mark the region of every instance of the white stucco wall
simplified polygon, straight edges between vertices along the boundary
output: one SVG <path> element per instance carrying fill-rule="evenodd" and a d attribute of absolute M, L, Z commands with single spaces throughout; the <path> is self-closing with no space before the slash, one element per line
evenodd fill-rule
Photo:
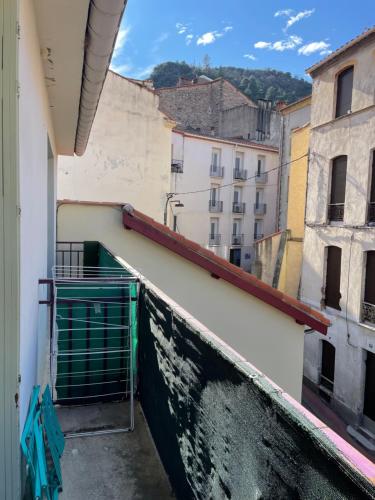
<path fill-rule="evenodd" d="M 54 181 L 48 187 L 48 168 L 52 169 L 51 176 L 55 177 L 56 164 L 48 161 L 48 136 L 53 149 L 54 139 L 40 55 L 40 49 L 36 29 L 34 12 L 31 2 L 20 2 L 20 14 L 21 36 L 19 43 L 19 79 L 20 87 L 19 110 L 19 163 L 20 207 L 21 211 L 20 222 L 20 373 L 21 377 L 20 392 L 20 428 L 21 432 L 27 410 L 32 387 L 41 374 L 48 347 L 46 306 L 38 306 L 38 279 L 48 277 L 48 238 L 53 239 L 53 234 L 48 234 L 48 195 L 53 187 Z"/>
<path fill-rule="evenodd" d="M 102 242 L 116 255 L 122 258 L 221 338 L 296 399 L 301 400 L 304 327 L 296 323 L 292 318 L 223 280 L 214 280 L 208 272 L 133 231 L 126 231 L 122 224 L 122 216 L 119 207 L 76 205 L 61 205 L 58 211 L 58 240 L 73 241 L 93 240 Z"/>
<path fill-rule="evenodd" d="M 360 423 L 363 407 L 366 351 L 375 352 L 375 328 L 361 323 L 361 310 L 365 273 L 365 251 L 375 250 L 375 228 L 365 224 L 371 178 L 372 155 L 375 148 L 375 43 L 341 57 L 338 62 L 317 75 L 313 83 L 312 113 L 306 218 L 301 290 L 301 299 L 318 309 L 324 293 L 326 246 L 335 245 L 342 249 L 341 264 L 340 303 L 341 311 L 327 308 L 326 312 L 332 322 L 326 338 L 336 347 L 335 373 L 333 402 L 350 421 Z M 347 168 L 344 222 L 327 224 L 327 215 L 330 192 L 331 160 L 340 155 L 347 155 Z M 354 113 L 332 120 L 335 108 L 335 75 L 344 67 L 354 62 L 354 75 L 352 109 Z M 304 370 L 306 377 L 314 383 L 318 383 L 321 367 L 321 334 L 313 333 L 306 336 Z"/>
<path fill-rule="evenodd" d="M 85 154 L 81 157 L 60 157 L 58 163 L 58 199 L 126 202 L 132 204 L 142 211 L 160 222 L 162 221 L 166 194 L 170 188 L 171 128 L 173 124 L 158 110 L 159 98 L 155 93 L 139 84 L 135 83 L 112 72 L 108 72 Z"/>
<path fill-rule="evenodd" d="M 256 185 L 255 178 L 245 182 L 239 181 L 234 184 L 220 189 L 219 198 L 223 203 L 223 213 L 209 213 L 210 191 L 200 193 L 183 195 L 177 195 L 180 193 L 210 189 L 211 185 L 223 186 L 234 182 L 233 175 L 236 152 L 243 153 L 244 162 L 243 167 L 247 172 L 247 177 L 253 177 L 256 173 L 258 155 L 265 157 L 265 171 L 272 169 L 278 166 L 278 153 L 260 149 L 252 148 L 239 144 L 221 142 L 213 139 L 188 136 L 177 132 L 173 132 L 173 159 L 178 160 L 183 160 L 183 173 L 172 173 L 171 184 L 171 192 L 177 193 L 174 199 L 179 199 L 184 204 L 183 208 L 173 207 L 173 213 L 177 216 L 178 230 L 181 234 L 205 247 L 210 249 L 223 258 L 229 259 L 230 248 L 234 248 L 231 242 L 233 219 L 241 219 L 241 232 L 244 236 L 244 244 L 242 248 L 242 267 L 248 270 L 254 257 L 253 241 L 254 231 L 254 206 L 257 187 L 263 189 L 264 195 L 263 203 L 267 203 L 267 210 L 265 215 L 256 217 L 263 220 L 263 234 L 270 234 L 275 231 L 276 217 L 277 169 L 269 173 L 267 183 Z M 211 178 L 209 173 L 213 149 L 219 149 L 221 153 L 221 164 L 224 168 L 224 178 Z M 221 246 L 208 247 L 211 218 L 219 218 L 219 232 L 221 236 Z M 236 186 L 242 188 L 242 200 L 246 205 L 245 215 L 232 213 L 233 193 Z M 170 227 L 172 227 L 172 217 L 170 217 Z M 245 258 L 246 254 L 250 255 L 250 259 Z"/>

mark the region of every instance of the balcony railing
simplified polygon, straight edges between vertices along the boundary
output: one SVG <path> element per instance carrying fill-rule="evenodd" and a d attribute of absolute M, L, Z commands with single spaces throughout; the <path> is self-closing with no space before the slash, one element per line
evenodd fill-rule
<path fill-rule="evenodd" d="M 224 167 L 219 166 L 215 165 L 211 165 L 210 168 L 210 177 L 221 178 L 223 178 L 224 174 Z"/>
<path fill-rule="evenodd" d="M 218 200 L 209 200 L 209 211 L 212 212 L 222 212 L 223 210 L 223 202 Z"/>
<path fill-rule="evenodd" d="M 172 159 L 171 164 L 171 172 L 174 173 L 183 173 L 183 160 L 178 160 Z"/>
<path fill-rule="evenodd" d="M 322 386 L 331 392 L 333 391 L 334 383 L 334 381 L 321 374 L 320 375 L 320 385 Z"/>
<path fill-rule="evenodd" d="M 331 221 L 343 221 L 344 217 L 344 210 L 345 204 L 343 203 L 338 203 L 334 204 L 329 204 L 328 209 L 328 220 Z"/>
<path fill-rule="evenodd" d="M 255 179 L 255 183 L 258 184 L 264 184 L 268 182 L 268 173 L 266 172 L 257 172 Z"/>
<path fill-rule="evenodd" d="M 247 170 L 238 168 L 234 168 L 233 171 L 233 177 L 235 180 L 239 180 L 243 181 L 247 180 Z"/>
<path fill-rule="evenodd" d="M 209 236 L 209 246 L 219 246 L 221 243 L 221 234 L 214 234 L 210 233 Z"/>
<path fill-rule="evenodd" d="M 375 305 L 367 302 L 363 302 L 362 305 L 362 320 L 365 321 L 375 324 Z"/>
<path fill-rule="evenodd" d="M 241 214 L 245 213 L 246 205 L 245 203 L 241 202 L 233 202 L 233 208 L 232 206 L 233 213 L 241 213 Z"/>
<path fill-rule="evenodd" d="M 263 239 L 264 235 L 265 234 L 258 233 L 254 233 L 254 240 L 258 240 Z"/>
<path fill-rule="evenodd" d="M 254 206 L 254 214 L 257 215 L 262 215 L 266 214 L 266 209 L 267 205 L 264 203 L 255 203 Z"/>
<path fill-rule="evenodd" d="M 375 202 L 369 202 L 368 206 L 367 221 L 367 222 L 371 224 L 375 224 Z"/>
<path fill-rule="evenodd" d="M 232 245 L 236 246 L 240 246 L 243 245 L 244 237 L 244 235 L 242 234 L 233 234 L 231 239 L 232 243 Z"/>

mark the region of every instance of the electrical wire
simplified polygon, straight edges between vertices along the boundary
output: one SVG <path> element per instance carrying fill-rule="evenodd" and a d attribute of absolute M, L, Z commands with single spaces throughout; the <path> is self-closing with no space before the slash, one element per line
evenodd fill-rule
<path fill-rule="evenodd" d="M 268 170 L 261 173 L 269 173 L 280 169 L 305 157 L 308 157 L 308 153 L 305 154 L 295 159 Z M 202 193 L 211 191 L 212 187 L 208 188 L 192 191 L 176 193 L 171 193 L 175 196 L 180 196 L 185 195 Z M 217 187 L 218 190 L 238 184 L 240 182 L 237 180 L 230 183 L 222 185 Z M 250 180 L 255 179 L 259 176 L 256 174 L 245 179 L 241 182 L 245 182 Z"/>

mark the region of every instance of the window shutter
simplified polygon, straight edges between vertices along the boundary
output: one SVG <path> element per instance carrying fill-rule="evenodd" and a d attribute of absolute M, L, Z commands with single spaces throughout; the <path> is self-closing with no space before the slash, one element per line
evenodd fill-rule
<path fill-rule="evenodd" d="M 375 305 L 375 251 L 368 251 L 366 261 L 366 270 L 365 287 L 364 302 Z"/>
<path fill-rule="evenodd" d="M 327 250 L 326 282 L 325 295 L 325 302 L 326 306 L 331 307 L 338 310 L 341 310 L 339 303 L 341 297 L 340 290 L 341 268 L 341 248 L 334 246 L 329 246 Z"/>
<path fill-rule="evenodd" d="M 336 112 L 336 118 L 344 115 L 351 111 L 352 98 L 353 80 L 353 65 L 340 73 L 337 78 L 337 89 Z"/>

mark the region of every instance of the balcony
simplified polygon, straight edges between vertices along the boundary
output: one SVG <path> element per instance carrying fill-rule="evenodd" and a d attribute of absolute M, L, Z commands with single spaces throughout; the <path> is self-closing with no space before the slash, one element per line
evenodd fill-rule
<path fill-rule="evenodd" d="M 367 322 L 374 324 L 375 324 L 375 304 L 368 303 L 363 301 L 362 306 L 362 321 Z"/>
<path fill-rule="evenodd" d="M 262 184 L 266 184 L 268 181 L 268 173 L 266 172 L 257 172 L 255 179 L 255 183 L 259 185 Z"/>
<path fill-rule="evenodd" d="M 242 246 L 244 241 L 244 235 L 242 234 L 234 234 L 233 236 L 232 234 L 231 241 L 233 246 Z"/>
<path fill-rule="evenodd" d="M 215 200 L 209 200 L 209 212 L 215 213 L 219 213 L 223 211 L 223 201 Z"/>
<path fill-rule="evenodd" d="M 248 175 L 247 174 L 247 170 L 238 168 L 234 168 L 233 171 L 233 179 L 241 181 L 243 181 L 247 180 Z"/>
<path fill-rule="evenodd" d="M 267 206 L 265 203 L 255 203 L 254 206 L 254 215 L 264 215 L 266 214 L 266 210 Z"/>
<path fill-rule="evenodd" d="M 219 246 L 221 243 L 221 234 L 214 234 L 210 233 L 209 236 L 209 246 Z"/>
<path fill-rule="evenodd" d="M 210 168 L 210 177 L 217 178 L 223 178 L 224 174 L 224 167 L 219 166 L 215 165 L 211 165 Z"/>
<path fill-rule="evenodd" d="M 344 220 L 344 212 L 345 204 L 343 203 L 338 203 L 334 204 L 329 204 L 328 207 L 328 218 L 329 222 L 339 222 Z"/>
<path fill-rule="evenodd" d="M 369 202 L 368 207 L 367 219 L 367 223 L 371 225 L 375 224 L 375 202 Z"/>
<path fill-rule="evenodd" d="M 245 213 L 246 205 L 244 202 L 233 202 L 232 209 L 233 213 L 243 214 Z"/>
<path fill-rule="evenodd" d="M 264 234 L 260 233 L 254 233 L 254 240 L 257 241 L 255 240 L 260 240 L 264 238 Z"/>
<path fill-rule="evenodd" d="M 171 172 L 174 173 L 183 173 L 183 160 L 178 160 L 172 159 L 171 164 Z"/>

